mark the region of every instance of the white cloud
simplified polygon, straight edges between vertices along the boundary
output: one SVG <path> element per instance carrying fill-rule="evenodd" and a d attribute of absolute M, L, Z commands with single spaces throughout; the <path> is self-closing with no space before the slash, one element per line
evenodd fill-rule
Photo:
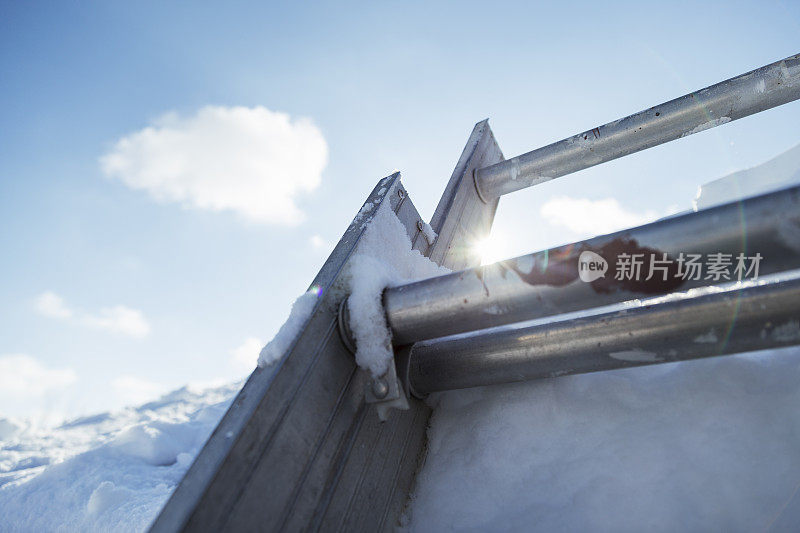
<path fill-rule="evenodd" d="M 62 298 L 53 292 L 47 291 L 36 298 L 35 305 L 40 314 L 48 317 L 64 319 L 70 318 L 73 313 L 65 304 Z"/>
<path fill-rule="evenodd" d="M 140 311 L 122 305 L 118 305 L 110 308 L 102 308 L 96 315 L 84 315 L 81 320 L 84 325 L 90 327 L 128 335 L 135 337 L 144 337 L 148 335 L 150 331 L 150 326 Z"/>
<path fill-rule="evenodd" d="M 550 199 L 541 207 L 540 214 L 548 223 L 558 226 L 563 226 L 576 233 L 594 235 L 607 233 L 642 224 L 653 220 L 658 217 L 657 213 L 649 210 L 644 212 L 634 212 L 622 207 L 617 200 L 611 198 L 599 200 L 561 196 Z"/>
<path fill-rule="evenodd" d="M 265 344 L 265 342 L 255 337 L 248 337 L 241 345 L 231 351 L 230 354 L 234 363 L 239 367 L 243 369 L 253 370 L 256 367 L 260 351 Z"/>
<path fill-rule="evenodd" d="M 77 311 L 69 307 L 61 297 L 51 291 L 47 291 L 36 298 L 35 305 L 38 312 L 44 316 L 60 319 L 76 325 L 118 333 L 140 338 L 147 336 L 150 331 L 150 326 L 142 313 L 138 310 L 121 305 L 101 309 L 96 313 Z"/>
<path fill-rule="evenodd" d="M 165 388 L 158 384 L 134 376 L 124 375 L 112 380 L 111 384 L 119 400 L 128 405 L 135 405 L 156 399 L 165 392 Z"/>
<path fill-rule="evenodd" d="M 314 249 L 320 251 L 327 250 L 331 248 L 330 243 L 324 239 L 319 235 L 314 234 L 309 238 L 309 242 Z"/>
<path fill-rule="evenodd" d="M 178 202 L 185 206 L 215 211 L 230 210 L 250 221 L 282 225 L 297 225 L 305 216 L 295 202 L 297 195 L 314 191 L 320 183 L 322 172 L 327 163 L 328 149 L 322 133 L 310 120 L 302 118 L 292 120 L 288 114 L 271 111 L 263 107 L 230 107 L 206 106 L 191 116 L 182 117 L 174 113 L 167 113 L 149 126 L 119 139 L 110 151 L 99 160 L 104 175 L 121 181 L 132 189 L 147 191 L 152 197 L 161 202 Z"/>
<path fill-rule="evenodd" d="M 19 398 L 21 397 L 34 398 L 40 397 L 49 392 L 62 389 L 70 385 L 76 381 L 76 373 L 71 369 L 53 369 L 47 367 L 35 358 L 24 354 L 0 355 L 0 395 Z"/>

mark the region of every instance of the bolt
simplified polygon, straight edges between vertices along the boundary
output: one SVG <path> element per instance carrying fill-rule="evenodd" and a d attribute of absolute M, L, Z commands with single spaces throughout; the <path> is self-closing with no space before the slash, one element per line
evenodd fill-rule
<path fill-rule="evenodd" d="M 378 399 L 382 399 L 386 397 L 389 392 L 389 388 L 387 383 L 382 379 L 379 378 L 372 381 L 372 392 L 374 396 Z"/>

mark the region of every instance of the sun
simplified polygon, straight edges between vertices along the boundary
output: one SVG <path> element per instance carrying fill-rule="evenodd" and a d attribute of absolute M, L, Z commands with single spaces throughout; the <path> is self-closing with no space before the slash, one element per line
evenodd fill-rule
<path fill-rule="evenodd" d="M 480 256 L 482 265 L 490 264 L 508 257 L 506 242 L 500 235 L 491 234 L 491 235 L 473 244 L 472 247 L 476 254 Z"/>

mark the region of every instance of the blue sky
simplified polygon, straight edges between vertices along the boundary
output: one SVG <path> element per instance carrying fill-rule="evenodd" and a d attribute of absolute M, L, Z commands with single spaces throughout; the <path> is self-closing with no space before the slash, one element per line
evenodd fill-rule
<path fill-rule="evenodd" d="M 473 124 L 487 116 L 506 157 L 519 154 L 798 52 L 800 4 L 793 2 L 537 3 L 421 2 L 354 3 L 0 2 L 0 416 L 48 416 L 51 418 L 107 410 L 190 383 L 229 381 L 248 374 L 234 353 L 267 341 L 285 318 L 291 301 L 304 290 L 376 181 L 397 168 L 423 217 L 429 218 Z M 493 236 L 497 255 L 513 255 L 587 236 L 605 224 L 639 222 L 689 207 L 698 185 L 768 159 L 800 143 L 800 104 L 793 104 L 502 198 Z M 143 128 L 189 132 L 190 146 L 202 146 L 203 161 L 183 162 L 200 174 L 219 155 L 223 171 L 228 160 L 247 166 L 251 160 L 270 169 L 263 182 L 246 182 L 260 193 L 232 199 L 262 212 L 291 203 L 299 214 L 294 220 L 249 216 L 237 207 L 215 211 L 201 204 L 229 177 L 217 173 L 182 201 L 143 183 L 135 169 L 124 175 L 104 172 L 101 159 L 120 151 L 119 139 L 127 138 L 134 147 L 122 154 L 133 166 L 163 162 L 141 147 Z M 240 123 L 233 119 L 234 136 L 214 140 L 225 109 L 244 108 Z M 203 108 L 222 110 L 203 129 L 203 143 L 192 144 Z M 324 151 L 300 125 L 303 116 L 324 141 Z M 582 205 L 583 216 L 565 219 L 552 213 Z M 247 135 L 253 129 L 243 125 L 264 120 L 265 137 Z M 316 157 L 322 170 L 293 171 Z"/>

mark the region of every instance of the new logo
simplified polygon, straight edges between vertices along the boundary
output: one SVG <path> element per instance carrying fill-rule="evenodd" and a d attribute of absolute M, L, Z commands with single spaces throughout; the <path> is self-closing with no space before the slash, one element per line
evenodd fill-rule
<path fill-rule="evenodd" d="M 591 251 L 585 251 L 580 254 L 578 261 L 578 270 L 580 279 L 584 282 L 591 282 L 601 277 L 604 277 L 608 269 L 608 263 L 603 257 L 596 253 Z"/>

